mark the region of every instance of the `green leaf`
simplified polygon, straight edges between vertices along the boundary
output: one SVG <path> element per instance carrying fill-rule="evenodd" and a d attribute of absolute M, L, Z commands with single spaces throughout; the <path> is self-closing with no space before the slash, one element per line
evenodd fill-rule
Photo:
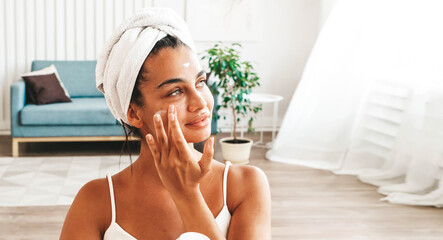
<path fill-rule="evenodd" d="M 228 63 L 231 70 L 231 71 L 235 71 L 235 67 L 232 60 L 230 60 L 229 63 Z"/>
<path fill-rule="evenodd" d="M 225 60 L 222 60 L 221 65 L 222 72 L 226 67 L 226 65 L 227 65 Z"/>

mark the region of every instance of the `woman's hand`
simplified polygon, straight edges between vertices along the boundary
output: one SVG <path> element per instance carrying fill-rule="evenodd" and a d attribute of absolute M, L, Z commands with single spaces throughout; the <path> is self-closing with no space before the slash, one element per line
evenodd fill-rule
<path fill-rule="evenodd" d="M 147 134 L 146 139 L 153 157 L 159 175 L 162 182 L 165 187 L 173 197 L 182 197 L 187 195 L 196 193 L 199 189 L 199 181 L 209 172 L 214 151 L 213 144 L 213 137 L 206 142 L 201 160 L 197 162 L 194 154 L 183 135 L 177 117 L 177 113 L 174 105 L 170 105 L 168 111 L 168 133 L 166 133 L 160 115 L 154 114 L 154 121 L 156 136 L 155 140 L 151 134 Z"/>
<path fill-rule="evenodd" d="M 167 189 L 175 203 L 184 225 L 186 232 L 197 232 L 205 235 L 212 239 L 216 240 L 225 238 L 218 227 L 213 216 L 202 195 L 199 188 L 199 184 L 202 178 L 208 173 L 210 169 L 214 151 L 213 144 L 213 137 L 206 142 L 201 159 L 197 162 L 194 154 L 183 135 L 177 119 L 177 113 L 174 105 L 170 105 L 168 111 L 168 129 L 166 134 L 161 118 L 158 114 L 154 115 L 154 121 L 156 136 L 155 140 L 151 134 L 147 134 L 146 139 L 153 157 L 157 171 L 164 186 Z"/>

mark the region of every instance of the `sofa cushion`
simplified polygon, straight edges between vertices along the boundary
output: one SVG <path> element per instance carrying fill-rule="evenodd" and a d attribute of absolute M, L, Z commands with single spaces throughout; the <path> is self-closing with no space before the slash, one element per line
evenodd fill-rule
<path fill-rule="evenodd" d="M 55 73 L 45 75 L 41 75 L 23 76 L 23 78 L 26 83 L 26 88 L 30 99 L 29 103 L 33 103 L 39 105 L 51 103 L 62 102 L 71 102 L 70 98 L 66 94 L 58 79 Z"/>
<path fill-rule="evenodd" d="M 71 98 L 72 102 L 68 103 L 56 103 L 44 105 L 27 104 L 20 112 L 20 120 L 22 125 L 116 125 L 117 121 L 108 108 L 104 98 Z"/>
<path fill-rule="evenodd" d="M 53 64 L 57 70 L 58 74 L 60 78 L 70 95 L 70 97 L 103 97 L 103 94 L 96 88 L 95 71 L 96 65 L 96 61 L 55 61 L 41 60 L 37 60 L 32 62 L 31 70 L 34 71 L 42 69 L 47 67 Z"/>
<path fill-rule="evenodd" d="M 34 71 L 20 75 L 26 82 L 26 78 L 32 76 L 38 76 L 51 74 L 55 74 L 59 86 L 63 89 L 64 95 L 66 95 L 67 98 L 70 99 L 70 96 L 67 90 L 64 86 L 63 82 L 61 81 L 56 69 L 54 65 L 53 64 L 48 67 L 44 68 L 40 70 Z M 35 98 L 30 100 L 31 103 L 36 103 Z M 33 98 L 32 94 L 29 94 L 30 98 Z M 29 88 L 30 87 L 25 88 L 28 90 Z"/>

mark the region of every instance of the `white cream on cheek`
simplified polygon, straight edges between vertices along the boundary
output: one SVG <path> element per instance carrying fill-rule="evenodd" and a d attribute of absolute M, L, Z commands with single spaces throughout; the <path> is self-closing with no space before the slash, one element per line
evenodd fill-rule
<path fill-rule="evenodd" d="M 187 62 L 182 65 L 186 68 L 187 68 L 191 65 L 189 64 L 191 63 Z"/>
<path fill-rule="evenodd" d="M 168 125 L 167 110 L 162 110 L 164 109 L 160 110 L 154 113 L 154 117 L 157 114 L 161 117 L 163 125 L 163 127 L 166 131 L 168 127 Z"/>
<path fill-rule="evenodd" d="M 157 114 L 160 115 L 161 118 L 164 123 L 167 118 L 167 111 L 165 110 L 160 110 L 158 111 L 153 115 Z"/>
<path fill-rule="evenodd" d="M 177 118 L 180 124 L 182 121 L 182 119 L 180 119 L 180 113 L 186 111 L 186 109 L 181 109 L 186 106 L 184 102 L 178 102 L 174 104 L 175 108 L 177 113 L 176 113 L 178 118 Z M 168 120 L 168 110 L 167 110 L 169 106 L 166 106 L 164 110 L 162 109 L 154 113 L 154 115 L 157 114 L 159 114 L 162 120 L 166 127 L 166 124 Z"/>

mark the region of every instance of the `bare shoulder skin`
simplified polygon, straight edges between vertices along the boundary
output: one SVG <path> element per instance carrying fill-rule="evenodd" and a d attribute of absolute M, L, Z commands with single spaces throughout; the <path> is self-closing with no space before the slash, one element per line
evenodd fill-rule
<path fill-rule="evenodd" d="M 111 205 L 109 197 L 109 190 L 107 180 L 103 178 L 90 181 L 81 188 L 77 194 L 69 210 L 65 219 L 61 233 L 60 239 L 102 239 L 105 230 L 110 223 L 111 215 Z M 107 212 L 106 209 L 110 209 Z"/>

